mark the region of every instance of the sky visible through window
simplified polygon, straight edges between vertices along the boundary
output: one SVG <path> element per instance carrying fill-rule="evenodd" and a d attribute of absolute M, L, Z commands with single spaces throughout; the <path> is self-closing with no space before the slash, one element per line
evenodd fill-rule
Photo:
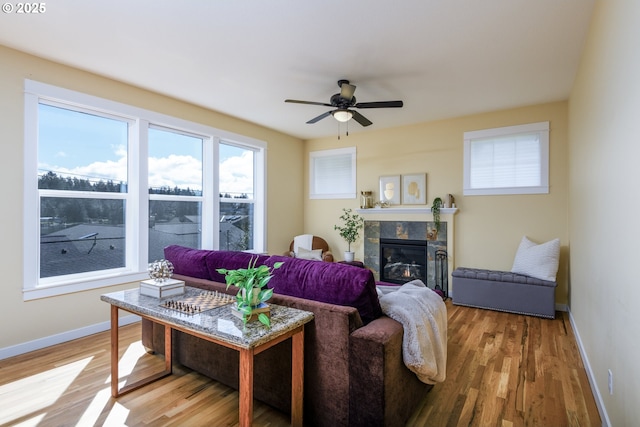
<path fill-rule="evenodd" d="M 127 150 L 128 122 L 70 110 L 44 104 L 39 104 L 39 115 L 38 173 L 43 174 L 50 171 L 60 176 L 99 181 L 127 182 Z M 149 134 L 149 186 L 153 188 L 163 187 L 188 189 L 202 191 L 202 150 L 201 139 L 195 137 L 160 129 L 151 128 Z M 220 147 L 220 193 L 241 194 L 253 195 L 253 151 L 222 143 Z"/>

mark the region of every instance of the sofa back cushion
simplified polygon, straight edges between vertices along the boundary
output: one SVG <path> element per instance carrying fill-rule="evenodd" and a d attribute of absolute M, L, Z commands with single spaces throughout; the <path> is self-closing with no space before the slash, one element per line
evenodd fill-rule
<path fill-rule="evenodd" d="M 264 263 L 271 267 L 277 262 L 283 261 L 283 265 L 275 271 L 268 287 L 273 288 L 275 293 L 356 308 L 365 324 L 381 316 L 382 312 L 377 295 L 373 273 L 367 269 L 336 263 L 323 262 L 278 256 L 271 256 Z"/>
<path fill-rule="evenodd" d="M 206 257 L 206 264 L 210 278 L 213 281 L 225 283 L 225 276 L 217 272 L 217 269 L 223 268 L 229 270 L 233 270 L 248 267 L 250 262 L 253 263 L 253 260 L 256 260 L 256 266 L 264 264 L 268 256 L 237 251 L 220 251 L 210 250 Z"/>
<path fill-rule="evenodd" d="M 172 245 L 165 247 L 164 252 L 165 259 L 171 262 L 174 266 L 174 273 L 197 278 L 211 280 L 206 262 L 206 258 L 208 251 L 176 245 Z"/>
<path fill-rule="evenodd" d="M 257 258 L 256 265 L 266 264 L 271 267 L 277 262 L 283 261 L 283 265 L 275 271 L 269 285 L 276 293 L 328 303 L 357 308 L 362 321 L 366 324 L 382 315 L 375 284 L 374 276 L 370 270 L 339 263 L 322 262 L 279 256 L 257 255 L 244 252 L 194 249 L 176 245 L 165 247 L 165 258 L 174 264 L 174 273 L 195 278 L 224 283 L 225 277 L 215 270 L 222 268 L 230 270 L 248 267 L 250 261 Z"/>

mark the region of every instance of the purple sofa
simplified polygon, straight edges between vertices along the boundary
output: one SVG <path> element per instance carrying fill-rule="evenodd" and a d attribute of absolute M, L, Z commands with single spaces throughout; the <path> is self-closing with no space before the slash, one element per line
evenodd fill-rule
<path fill-rule="evenodd" d="M 280 260 L 285 262 L 275 273 L 269 284 L 275 291 L 270 303 L 288 306 L 313 312 L 314 320 L 305 326 L 304 426 L 403 426 L 431 387 L 423 383 L 404 365 L 402 355 L 403 328 L 400 323 L 382 314 L 377 296 L 373 274 L 370 270 L 338 263 L 329 263 L 277 256 L 253 255 L 258 257 L 258 264 L 272 265 Z M 223 276 L 216 272 L 218 268 L 234 269 L 247 267 L 252 254 L 240 252 L 200 250 L 170 245 L 165 250 L 165 258 L 175 264 L 174 277 L 184 281 L 189 286 L 235 294 L 233 287 L 227 291 Z M 179 332 L 174 331 L 174 361 L 237 389 L 239 368 L 237 352 Z M 291 343 L 287 340 L 256 356 L 254 375 L 254 397 L 284 412 L 290 412 L 291 366 Z M 164 347 L 164 327 L 144 319 L 142 327 L 143 344 L 149 349 L 161 353 Z"/>

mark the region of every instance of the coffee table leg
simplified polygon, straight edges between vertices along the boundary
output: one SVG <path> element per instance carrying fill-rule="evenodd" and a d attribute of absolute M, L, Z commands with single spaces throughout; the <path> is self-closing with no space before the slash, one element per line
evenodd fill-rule
<path fill-rule="evenodd" d="M 247 350 L 244 349 L 240 351 L 239 393 L 239 427 L 248 427 L 252 425 L 253 417 L 253 389 L 254 367 L 254 354 L 252 349 Z"/>
<path fill-rule="evenodd" d="M 114 398 L 118 396 L 118 364 L 119 360 L 118 355 L 119 350 L 118 345 L 119 338 L 118 329 L 118 307 L 114 305 L 111 305 L 111 332 L 110 336 L 111 342 L 111 394 Z"/>
<path fill-rule="evenodd" d="M 294 427 L 302 427 L 303 423 L 303 413 L 304 365 L 304 328 L 298 333 L 294 334 L 292 337 L 292 373 L 291 416 L 291 425 Z"/>
<path fill-rule="evenodd" d="M 123 395 L 169 375 L 172 373 L 172 329 L 169 325 L 165 325 L 165 365 L 164 370 L 119 389 L 119 334 L 118 307 L 111 304 L 111 395 L 114 397 L 119 397 Z"/>

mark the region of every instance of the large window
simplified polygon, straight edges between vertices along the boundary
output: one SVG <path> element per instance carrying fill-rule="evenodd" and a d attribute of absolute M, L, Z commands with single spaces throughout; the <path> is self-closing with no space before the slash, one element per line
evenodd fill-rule
<path fill-rule="evenodd" d="M 149 223 L 149 262 L 164 258 L 164 247 L 174 244 L 196 248 L 202 247 L 203 158 L 204 137 L 185 134 L 169 129 L 164 129 L 151 126 L 148 135 L 149 146 L 148 151 Z"/>
<path fill-rule="evenodd" d="M 125 220 L 127 184 L 127 153 L 129 142 L 130 121 L 124 118 L 94 114 L 86 110 L 66 108 L 60 105 L 43 101 L 38 104 L 38 129 L 39 141 L 37 146 L 39 207 L 40 215 L 40 270 L 39 275 L 40 279 L 125 267 L 126 234 L 124 228 Z"/>
<path fill-rule="evenodd" d="M 147 277 L 148 262 L 163 258 L 163 247 L 172 244 L 201 248 L 264 251 L 264 142 L 152 112 L 32 81 L 25 81 L 25 109 L 24 290 L 25 300 L 137 280 Z"/>
<path fill-rule="evenodd" d="M 220 154 L 219 174 L 220 178 L 220 213 L 219 248 L 225 250 L 251 250 L 255 249 L 256 224 L 254 220 L 256 209 L 256 181 L 254 177 L 256 166 L 256 155 L 255 150 L 222 142 L 219 146 Z"/>
<path fill-rule="evenodd" d="M 548 193 L 549 189 L 548 177 L 549 163 L 549 122 L 531 124 L 468 132 L 464 133 L 464 195 L 525 194 Z"/>

